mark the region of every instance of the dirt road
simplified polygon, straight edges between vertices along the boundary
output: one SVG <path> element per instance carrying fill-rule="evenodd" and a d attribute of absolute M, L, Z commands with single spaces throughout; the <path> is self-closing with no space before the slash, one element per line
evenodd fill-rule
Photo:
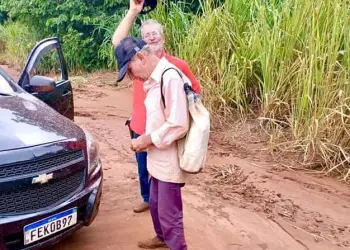
<path fill-rule="evenodd" d="M 269 159 L 264 152 L 262 144 L 253 123 L 225 133 L 212 133 L 208 165 L 204 173 L 193 177 L 183 190 L 185 231 L 189 249 L 206 250 L 255 250 L 350 249 L 350 187 L 327 178 L 321 178 L 292 171 Z M 104 249 L 125 250 L 137 249 L 137 241 L 154 236 L 151 219 L 149 212 L 138 214 L 132 213 L 132 208 L 140 199 L 135 158 L 129 147 L 130 141 L 128 131 L 124 125 L 125 120 L 131 113 L 132 96 L 131 90 L 124 85 L 116 88 L 111 86 L 115 78 L 113 73 L 103 75 L 93 75 L 88 78 L 73 78 L 76 84 L 75 91 L 76 123 L 90 130 L 99 142 L 105 177 L 103 199 L 100 212 L 93 225 L 80 231 L 56 246 L 54 250 Z"/>

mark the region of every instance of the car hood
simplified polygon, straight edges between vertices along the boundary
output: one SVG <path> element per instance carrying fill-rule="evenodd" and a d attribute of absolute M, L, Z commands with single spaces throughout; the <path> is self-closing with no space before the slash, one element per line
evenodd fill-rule
<path fill-rule="evenodd" d="M 0 151 L 9 150 L 33 146 L 64 140 L 77 138 L 75 139 L 79 140 L 84 137 L 84 131 L 69 119 L 61 115 L 43 102 L 31 95 L 25 92 L 23 93 L 19 93 L 14 96 L 0 96 Z"/>

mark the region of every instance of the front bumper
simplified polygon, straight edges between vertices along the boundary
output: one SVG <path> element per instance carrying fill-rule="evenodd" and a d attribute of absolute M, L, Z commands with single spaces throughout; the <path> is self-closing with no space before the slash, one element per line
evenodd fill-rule
<path fill-rule="evenodd" d="M 2 218 L 0 216 L 0 250 L 29 250 L 40 249 L 54 244 L 60 241 L 67 236 L 84 226 L 89 226 L 94 220 L 98 214 L 102 192 L 103 176 L 101 163 L 99 166 L 90 177 L 88 184 L 83 190 L 72 197 L 68 200 L 63 202 L 59 206 L 36 213 Z M 72 208 L 77 206 L 78 210 L 77 223 L 73 226 L 41 240 L 30 245 L 24 246 L 24 237 L 23 228 L 27 225 Z"/>

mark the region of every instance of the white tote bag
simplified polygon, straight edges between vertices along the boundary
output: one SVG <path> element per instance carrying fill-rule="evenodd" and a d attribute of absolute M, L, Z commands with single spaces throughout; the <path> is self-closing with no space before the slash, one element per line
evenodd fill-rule
<path fill-rule="evenodd" d="M 189 84 L 185 82 L 184 86 L 184 90 L 186 93 L 188 104 L 190 123 L 190 127 L 188 132 L 185 137 L 177 141 L 179 158 L 180 168 L 184 171 L 191 174 L 196 174 L 202 171 L 206 162 L 209 138 L 210 130 L 210 114 L 203 104 L 201 100 L 200 95 L 194 92 Z M 162 91 L 163 83 L 163 76 L 162 74 L 161 87 L 161 92 L 162 100 L 165 107 L 164 97 Z M 182 78 L 181 73 L 177 69 L 173 68 L 169 68 L 162 73 L 164 74 L 167 70 L 172 69 L 176 70 Z"/>

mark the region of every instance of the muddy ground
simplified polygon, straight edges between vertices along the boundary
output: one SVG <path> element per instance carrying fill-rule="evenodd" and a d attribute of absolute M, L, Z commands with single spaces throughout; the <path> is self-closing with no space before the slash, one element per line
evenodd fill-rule
<path fill-rule="evenodd" d="M 255 250 L 350 249 L 350 187 L 333 179 L 300 172 L 271 160 L 264 149 L 265 145 L 255 123 L 233 125 L 232 131 L 220 132 L 212 132 L 207 167 L 203 173 L 192 177 L 190 182 L 183 190 L 185 233 L 189 249 L 208 250 Z M 137 241 L 154 236 L 150 213 L 134 214 L 132 208 L 140 200 L 136 163 L 133 152 L 129 150 L 130 140 L 128 131 L 124 124 L 131 113 L 132 97 L 130 86 L 123 84 L 117 87 L 113 86 L 115 79 L 115 73 L 106 73 L 73 78 L 76 123 L 88 129 L 99 142 L 105 177 L 103 199 L 99 215 L 91 226 L 83 229 L 52 249 L 56 250 L 101 249 L 130 250 L 137 249 Z"/>

